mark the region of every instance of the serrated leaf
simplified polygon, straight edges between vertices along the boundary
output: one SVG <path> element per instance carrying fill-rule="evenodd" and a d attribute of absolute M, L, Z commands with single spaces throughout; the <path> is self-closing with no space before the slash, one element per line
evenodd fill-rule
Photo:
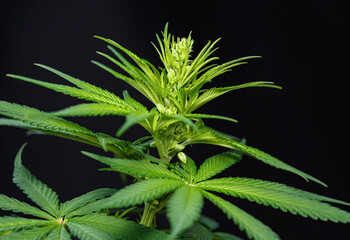
<path fill-rule="evenodd" d="M 15 160 L 15 164 L 13 176 L 13 180 L 16 185 L 34 202 L 43 209 L 55 217 L 59 217 L 59 201 L 57 193 L 50 188 L 39 180 L 27 169 L 22 165 L 21 155 L 25 145 L 23 145 L 18 152 Z"/>
<path fill-rule="evenodd" d="M 135 112 L 134 112 L 129 114 L 128 114 L 126 118 L 125 123 L 121 126 L 117 132 L 117 136 L 120 136 L 129 129 L 129 128 L 138 123 L 146 120 L 154 115 L 154 113 Z"/>
<path fill-rule="evenodd" d="M 232 118 L 227 117 L 223 116 L 215 115 L 201 114 L 197 113 L 194 113 L 190 114 L 184 114 L 185 117 L 192 118 L 198 118 L 203 119 L 201 118 L 212 119 L 216 119 L 229 121 L 237 123 L 238 121 Z"/>
<path fill-rule="evenodd" d="M 89 192 L 73 199 L 65 202 L 66 203 L 61 204 L 60 209 L 61 215 L 66 217 L 69 218 L 73 216 L 75 216 L 71 214 L 71 212 L 79 208 L 97 200 L 113 194 L 117 191 L 114 189 L 104 188 L 100 188 L 102 189 L 97 189 Z"/>
<path fill-rule="evenodd" d="M 241 160 L 242 156 L 242 154 L 236 151 L 228 151 L 211 157 L 205 160 L 198 170 L 197 174 L 194 179 L 194 182 L 199 182 L 210 178 L 223 171 L 231 166 Z"/>
<path fill-rule="evenodd" d="M 124 90 L 123 93 L 124 101 L 130 105 L 135 109 L 139 111 L 143 111 L 148 112 L 147 108 L 139 102 L 130 96 L 130 95 L 127 90 Z"/>
<path fill-rule="evenodd" d="M 199 183 L 198 186 L 204 189 L 224 193 L 236 197 L 244 198 L 264 205 L 280 209 L 285 212 L 289 212 L 293 214 L 298 214 L 304 217 L 310 217 L 314 219 L 319 219 L 325 221 L 330 220 L 334 222 L 350 223 L 350 213 L 316 200 L 316 194 L 310 195 L 310 194 L 281 184 L 247 178 L 219 178 Z M 319 197 L 321 200 L 322 196 Z"/>
<path fill-rule="evenodd" d="M 260 240 L 276 240 L 280 239 L 278 235 L 272 231 L 269 227 L 263 224 L 263 223 L 244 211 L 237 207 L 231 203 L 215 195 L 205 191 L 202 191 L 203 195 L 226 214 L 228 218 L 233 220 L 234 223 L 238 226 L 241 231 L 245 231 L 249 239 Z"/>
<path fill-rule="evenodd" d="M 72 117 L 93 116 L 104 116 L 113 115 L 124 116 L 135 110 L 132 110 L 105 103 L 87 103 L 85 104 L 81 104 L 73 106 L 71 106 L 67 108 L 53 112 L 51 112 L 52 115 L 64 117 Z"/>
<path fill-rule="evenodd" d="M 272 82 L 256 81 L 258 82 L 252 82 L 238 85 L 234 86 L 218 88 L 215 87 L 210 89 L 203 90 L 203 92 L 191 105 L 190 104 L 186 110 L 188 113 L 192 112 L 212 100 L 228 92 L 239 89 L 250 87 L 269 87 L 274 88 L 281 89 L 281 87 L 277 86 Z"/>
<path fill-rule="evenodd" d="M 220 226 L 219 222 L 207 216 L 203 215 L 201 215 L 198 221 L 200 223 L 205 226 L 212 231 L 216 229 Z"/>
<path fill-rule="evenodd" d="M 207 228 L 201 224 L 199 223 L 194 223 L 191 227 L 185 230 L 181 235 L 182 238 L 180 239 L 195 240 L 213 240 L 214 238 L 214 234 Z"/>
<path fill-rule="evenodd" d="M 49 222 L 45 220 L 31 219 L 20 217 L 6 216 L 2 216 L 4 217 L 0 217 L 0 232 L 5 232 L 10 230 L 13 231 L 17 231 L 23 229 L 27 229 L 33 227 L 45 225 L 49 224 Z"/>
<path fill-rule="evenodd" d="M 43 211 L 24 202 L 22 202 L 16 199 L 8 197 L 8 196 L 1 194 L 0 195 L 0 208 L 3 210 L 11 211 L 15 212 L 19 212 L 39 217 L 46 219 L 51 219 L 49 220 L 55 219 L 54 217 L 47 213 Z"/>
<path fill-rule="evenodd" d="M 57 226 L 53 225 L 48 225 L 50 226 L 38 227 L 26 230 L 21 230 L 23 231 L 17 232 L 11 233 L 11 234 L 6 236 L 5 239 L 14 240 L 40 240 L 44 237 Z"/>
<path fill-rule="evenodd" d="M 33 64 L 35 65 L 45 69 L 59 76 L 72 83 L 78 87 L 88 92 L 95 93 L 93 94 L 99 95 L 111 100 L 111 101 L 121 105 L 124 105 L 123 101 L 112 93 L 99 87 L 70 76 L 57 70 L 42 64 Z"/>
<path fill-rule="evenodd" d="M 111 99 L 104 96 L 99 95 L 93 92 L 90 92 L 82 89 L 69 86 L 66 85 L 50 83 L 22 76 L 10 74 L 5 75 L 12 78 L 14 78 L 35 84 L 55 91 L 67 95 L 81 99 L 83 99 L 89 101 L 100 103 L 106 103 L 118 106 L 126 106 L 120 98 L 119 101 L 115 101 L 115 99 Z"/>
<path fill-rule="evenodd" d="M 183 115 L 179 114 L 173 114 L 171 115 L 163 115 L 164 118 L 169 119 L 174 119 L 179 121 L 191 127 L 196 131 L 198 132 L 199 130 L 197 126 L 193 123 L 193 121 Z"/>
<path fill-rule="evenodd" d="M 182 163 L 180 163 L 183 169 L 189 174 L 190 182 L 192 182 L 197 173 L 197 167 L 194 160 L 187 155 L 186 156 L 186 163 L 180 162 Z"/>
<path fill-rule="evenodd" d="M 105 200 L 100 206 L 104 208 L 118 208 L 132 206 L 157 198 L 175 190 L 183 184 L 183 182 L 178 180 L 168 179 L 151 179 L 149 180 L 144 180 L 131 185 L 127 186 Z"/>
<path fill-rule="evenodd" d="M 60 224 L 58 227 L 51 232 L 50 233 L 45 240 L 71 240 L 70 234 L 68 233 L 63 224 Z"/>
<path fill-rule="evenodd" d="M 114 240 L 114 239 L 111 235 L 106 233 L 107 232 L 102 231 L 90 226 L 86 225 L 87 224 L 72 221 L 68 221 L 66 225 L 67 225 L 70 231 L 73 235 L 77 237 L 81 240 L 102 240 L 100 239 L 107 240 Z"/>
<path fill-rule="evenodd" d="M 45 130 L 58 132 L 79 133 L 85 134 L 87 135 L 94 136 L 94 133 L 87 129 L 79 125 L 63 119 L 45 112 L 43 112 L 37 109 L 10 103 L 4 101 L 0 101 L 0 114 L 20 121 L 24 123 L 28 126 L 31 126 L 36 129 L 40 129 Z"/>
<path fill-rule="evenodd" d="M 216 236 L 220 238 L 220 240 L 243 240 L 243 239 L 235 235 L 223 232 L 216 232 L 214 233 L 215 235 Z"/>
<path fill-rule="evenodd" d="M 109 216 L 102 214 L 93 214 L 84 216 L 72 218 L 72 221 L 91 227 L 98 230 L 109 234 L 115 238 L 126 240 L 144 240 L 165 239 L 167 235 L 164 233 L 152 228 L 146 227 L 137 223 L 120 218 L 112 217 L 114 216 Z"/>
<path fill-rule="evenodd" d="M 170 199 L 167 204 L 167 218 L 169 219 L 171 227 L 171 231 L 169 239 L 174 239 L 180 232 L 189 227 L 199 218 L 203 204 L 203 197 L 200 191 L 193 187 L 185 185 L 176 190 L 173 195 Z"/>
<path fill-rule="evenodd" d="M 202 143 L 206 144 L 217 145 L 228 148 L 235 149 L 241 151 L 246 155 L 250 156 L 267 164 L 276 168 L 291 172 L 298 175 L 302 177 L 306 180 L 311 180 L 324 186 L 328 186 L 326 184 L 310 175 L 299 170 L 289 165 L 266 153 L 262 151 L 252 147 L 246 145 L 237 141 L 235 141 L 220 135 L 212 130 L 208 128 L 203 128 L 198 135 L 194 136 L 189 143 Z"/>
<path fill-rule="evenodd" d="M 123 159 L 111 158 L 98 155 L 86 152 L 82 152 L 83 154 L 88 156 L 101 162 L 107 164 L 111 166 L 111 169 L 108 170 L 121 172 L 137 176 L 140 176 L 152 178 L 159 178 L 180 179 L 178 176 L 169 170 L 165 166 L 161 166 L 153 163 L 146 162 L 141 160 L 133 160 Z"/>

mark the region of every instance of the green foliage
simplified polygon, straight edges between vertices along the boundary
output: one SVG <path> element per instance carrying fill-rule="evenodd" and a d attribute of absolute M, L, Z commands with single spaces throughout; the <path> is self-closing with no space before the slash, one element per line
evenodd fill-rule
<path fill-rule="evenodd" d="M 346 223 L 350 223 L 350 213 L 330 205 L 332 203 L 350 205 L 346 202 L 293 188 L 279 183 L 240 177 L 215 178 L 215 176 L 237 163 L 246 155 L 276 168 L 290 172 L 325 186 L 323 182 L 256 148 L 246 145 L 245 141 L 224 133 L 220 133 L 205 125 L 205 119 L 223 120 L 236 123 L 235 119 L 225 116 L 193 112 L 207 103 L 226 93 L 243 88 L 262 87 L 281 89 L 272 82 L 260 81 L 245 83 L 233 86 L 204 88 L 206 84 L 236 67 L 246 64 L 247 60 L 259 58 L 259 56 L 249 56 L 236 59 L 220 64 L 215 64 L 219 57 L 213 57 L 219 39 L 208 42 L 198 54 L 192 58 L 194 42 L 190 34 L 187 38 L 176 38 L 169 33 L 167 24 L 161 37 L 157 35 L 158 47 L 154 45 L 164 66 L 156 67 L 146 60 L 141 58 L 113 40 L 97 36 L 95 37 L 107 43 L 110 54 L 96 52 L 122 71 L 118 72 L 111 67 L 96 61 L 91 62 L 103 70 L 135 88 L 153 104 L 153 108 L 149 109 L 135 99 L 125 90 L 122 98 L 108 91 L 44 65 L 40 64 L 36 65 L 62 78 L 73 86 L 46 82 L 27 77 L 11 74 L 6 76 L 38 85 L 70 96 L 89 101 L 52 112 L 44 112 L 37 109 L 0 100 L 0 125 L 22 128 L 42 133 L 61 137 L 91 145 L 113 153 L 115 157 L 106 157 L 82 151 L 82 153 L 107 165 L 104 171 L 115 171 L 129 175 L 134 179 L 133 183 L 118 190 L 104 188 L 89 192 L 64 203 L 59 203 L 58 194 L 39 180 L 22 164 L 21 155 L 24 145 L 19 151 L 15 160 L 14 182 L 40 209 L 0 193 L 0 209 L 34 216 L 34 219 L 18 216 L 0 216 L 0 234 L 3 239 L 42 239 L 67 240 L 72 238 L 87 239 L 121 239 L 126 240 L 157 239 L 236 240 L 241 238 L 227 233 L 215 232 L 218 224 L 215 220 L 200 216 L 205 197 L 221 210 L 251 239 L 273 240 L 280 238 L 270 228 L 246 212 L 214 193 L 225 194 L 231 197 L 240 198 L 306 217 L 320 220 Z M 114 130 L 118 138 L 134 125 L 141 125 L 149 134 L 133 142 L 125 141 L 103 133 L 95 133 L 82 126 L 67 120 L 62 117 L 106 116 L 115 115 L 125 117 L 125 124 Z M 198 168 L 196 163 L 199 159 L 193 159 L 186 154 L 186 147 L 193 144 L 209 144 L 231 149 L 206 159 Z M 165 214 L 169 221 L 170 229 L 163 232 L 156 230 L 156 215 L 161 214 L 166 206 Z M 133 221 L 122 218 L 130 213 L 140 213 L 139 204 L 144 204 L 142 217 Z M 153 156 L 152 148 L 156 148 L 157 154 Z"/>
<path fill-rule="evenodd" d="M 174 239 L 177 234 L 192 225 L 194 221 L 198 219 L 200 215 L 203 204 L 203 198 L 201 193 L 195 188 L 186 185 L 177 189 L 169 201 L 167 205 L 167 216 L 169 219 L 172 230 L 171 232 L 170 239 Z"/>
<path fill-rule="evenodd" d="M 38 205 L 41 209 L 35 207 L 4 195 L 0 194 L 0 208 L 3 210 L 8 210 L 38 217 L 43 219 L 32 219 L 23 217 L 11 216 L 6 216 L 0 217 L 0 232 L 10 232 L 0 239 L 39 239 L 65 240 L 70 239 L 72 235 L 83 240 L 89 240 L 112 239 L 121 238 L 126 240 L 137 239 L 165 239 L 167 235 L 152 228 L 148 228 L 128 220 L 98 212 L 88 207 L 102 200 L 106 197 L 115 193 L 115 190 L 105 188 L 92 191 L 61 204 L 59 202 L 57 193 L 39 180 L 26 168 L 22 164 L 21 156 L 24 146 L 23 144 L 16 157 L 14 166 L 14 181 L 21 190 L 34 202 Z"/>

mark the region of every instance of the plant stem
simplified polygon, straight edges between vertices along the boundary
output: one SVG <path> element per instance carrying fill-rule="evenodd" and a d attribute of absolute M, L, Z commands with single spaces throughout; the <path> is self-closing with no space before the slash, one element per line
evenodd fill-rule
<path fill-rule="evenodd" d="M 145 203 L 145 206 L 143 214 L 141 219 L 140 224 L 150 227 L 153 227 L 154 218 L 157 213 L 160 209 L 158 209 L 158 206 L 154 204 L 154 200 L 152 200 L 150 201 Z"/>
<path fill-rule="evenodd" d="M 155 217 L 158 212 L 163 208 L 164 208 L 171 194 L 170 195 L 166 195 L 161 198 L 160 200 L 154 199 L 150 201 L 146 202 L 145 201 L 145 206 L 142 217 L 140 221 L 140 224 L 150 227 L 155 227 Z"/>

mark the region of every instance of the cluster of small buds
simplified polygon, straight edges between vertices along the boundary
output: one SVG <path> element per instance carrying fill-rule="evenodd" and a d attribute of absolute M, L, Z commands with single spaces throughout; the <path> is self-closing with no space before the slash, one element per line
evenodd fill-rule
<path fill-rule="evenodd" d="M 171 47 L 172 55 L 176 62 L 180 63 L 179 64 L 183 63 L 188 59 L 190 55 L 189 55 L 192 51 L 193 41 L 190 37 L 188 38 L 178 38 L 176 44 L 174 41 L 172 44 L 172 49 Z"/>
<path fill-rule="evenodd" d="M 175 114 L 177 113 L 177 109 L 173 106 L 171 106 L 167 108 L 166 108 L 161 104 L 157 103 L 159 104 L 156 104 L 156 106 L 158 110 L 160 113 L 170 115 Z"/>
<path fill-rule="evenodd" d="M 173 85 L 176 81 L 177 83 L 176 74 L 175 70 L 174 70 L 170 68 L 169 67 L 167 74 L 168 81 L 170 85 Z"/>
<path fill-rule="evenodd" d="M 187 38 L 179 38 L 178 37 L 177 42 L 173 42 L 171 46 L 171 54 L 174 60 L 168 68 L 167 77 L 170 85 L 171 84 L 172 85 L 178 81 L 177 76 L 178 74 L 181 70 L 181 68 L 185 68 L 186 71 L 189 68 L 188 63 L 189 65 L 189 60 L 190 54 L 192 51 L 193 42 L 195 42 L 189 37 Z"/>

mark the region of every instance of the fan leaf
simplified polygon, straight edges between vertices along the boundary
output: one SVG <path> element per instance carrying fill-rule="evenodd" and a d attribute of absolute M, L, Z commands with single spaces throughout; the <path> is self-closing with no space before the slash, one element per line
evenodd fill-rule
<path fill-rule="evenodd" d="M 198 186 L 204 189 L 224 193 L 236 197 L 244 198 L 265 205 L 280 209 L 285 212 L 289 212 L 293 214 L 298 214 L 304 217 L 310 217 L 314 219 L 319 219 L 325 221 L 330 220 L 334 222 L 350 223 L 350 213 L 347 212 L 319 201 L 316 199 L 322 199 L 322 196 L 319 196 L 280 184 L 259 180 L 247 178 L 221 178 L 219 179 L 214 179 L 199 183 Z"/>
<path fill-rule="evenodd" d="M 27 169 L 22 165 L 21 155 L 25 145 L 23 145 L 18 152 L 15 160 L 13 178 L 14 183 L 34 202 L 43 209 L 55 217 L 59 217 L 59 201 L 57 193 L 50 188 L 39 180 Z"/>
<path fill-rule="evenodd" d="M 49 224 L 49 222 L 45 220 L 31 219 L 19 217 L 5 216 L 1 217 L 0 218 L 0 232 L 5 232 L 10 230 L 13 231 L 17 231 L 23 229 L 31 228 L 33 227 L 45 225 Z"/>
<path fill-rule="evenodd" d="M 0 207 L 2 210 L 6 210 L 15 212 L 19 212 L 39 217 L 50 220 L 55 219 L 54 217 L 47 213 L 43 211 L 24 202 L 22 202 L 16 199 L 8 197 L 8 196 L 1 194 L 0 195 Z"/>
<path fill-rule="evenodd" d="M 125 116 L 134 110 L 132 110 L 119 107 L 114 105 L 102 103 L 90 103 L 88 104 L 81 104 L 73 106 L 71 106 L 67 108 L 53 112 L 51 112 L 52 115 L 64 117 L 73 117 L 92 116 L 103 116 L 112 115 Z"/>
<path fill-rule="evenodd" d="M 111 158 L 98 155 L 86 152 L 81 152 L 84 154 L 103 163 L 110 165 L 112 168 L 107 170 L 117 171 L 125 173 L 132 175 L 147 177 L 152 178 L 159 178 L 180 179 L 178 176 L 169 170 L 165 166 L 161 166 L 153 163 L 146 162 L 141 160 L 133 160 L 123 159 Z"/>
<path fill-rule="evenodd" d="M 48 225 L 50 226 L 39 227 L 23 230 L 19 232 L 15 232 L 5 237 L 5 239 L 14 240 L 39 240 L 43 239 L 46 235 L 56 227 L 55 225 Z"/>
<path fill-rule="evenodd" d="M 114 238 L 109 234 L 103 231 L 99 230 L 84 223 L 76 222 L 75 222 L 73 218 L 71 221 L 67 222 L 66 226 L 67 225 L 70 231 L 73 235 L 77 237 L 81 240 L 102 240 L 100 239 L 107 240 L 112 240 L 116 239 Z"/>
<path fill-rule="evenodd" d="M 115 238 L 126 240 L 144 240 L 165 239 L 167 235 L 164 233 L 152 228 L 146 227 L 137 223 L 120 218 L 112 217 L 114 216 L 109 216 L 102 214 L 93 214 L 80 217 L 76 217 L 71 220 L 76 223 L 80 223 L 98 230 L 109 234 Z"/>
<path fill-rule="evenodd" d="M 151 180 L 146 180 L 127 186 L 108 198 L 102 203 L 101 202 L 101 207 L 106 208 L 118 208 L 132 206 L 157 198 L 174 190 L 181 186 L 183 183 L 182 181 L 170 179 L 149 179 Z"/>
<path fill-rule="evenodd" d="M 67 201 L 60 206 L 60 211 L 62 216 L 67 216 L 65 217 L 69 218 L 72 216 L 71 212 L 79 208 L 97 200 L 113 194 L 117 191 L 114 189 L 105 188 L 101 188 L 101 189 L 94 190 L 75 198 L 71 200 Z"/>
<path fill-rule="evenodd" d="M 36 129 L 39 129 L 48 131 L 74 133 L 81 133 L 87 135 L 94 136 L 94 133 L 87 129 L 79 125 L 63 119 L 45 112 L 40 111 L 37 109 L 10 103 L 4 101 L 0 101 L 0 114 L 20 121 L 27 125 L 27 126 L 31 126 Z"/>
<path fill-rule="evenodd" d="M 70 234 L 68 233 L 63 224 L 60 224 L 59 227 L 58 227 L 51 232 L 50 233 L 45 240 L 71 240 Z"/>
<path fill-rule="evenodd" d="M 245 154 L 263 162 L 278 169 L 280 169 L 291 172 L 298 175 L 302 177 L 306 180 L 311 180 L 324 186 L 328 186 L 326 184 L 310 175 L 299 170 L 289 165 L 266 153 L 262 151 L 244 144 L 225 137 L 215 132 L 209 128 L 202 128 L 199 134 L 193 137 L 189 142 L 191 143 L 202 143 L 206 144 L 217 145 L 228 148 L 235 149 L 241 151 Z"/>
<path fill-rule="evenodd" d="M 120 136 L 128 130 L 129 128 L 138 123 L 146 120 L 154 115 L 154 113 L 135 112 L 133 112 L 128 115 L 127 116 L 125 122 L 119 129 L 117 132 L 117 136 L 119 137 Z"/>
<path fill-rule="evenodd" d="M 206 191 L 202 191 L 203 195 L 226 214 L 228 218 L 233 220 L 234 223 L 238 226 L 241 231 L 245 231 L 249 239 L 260 240 L 265 240 L 267 239 L 272 240 L 276 240 L 280 239 L 278 235 L 272 231 L 269 227 L 263 224 L 263 223 L 244 211 L 227 201 Z"/>
<path fill-rule="evenodd" d="M 171 233 L 169 239 L 174 239 L 180 232 L 189 227 L 199 218 L 203 204 L 203 197 L 200 191 L 193 187 L 185 185 L 176 190 L 173 195 L 170 199 L 167 204 L 167 216 L 170 222 L 171 228 Z"/>
<path fill-rule="evenodd" d="M 210 178 L 223 171 L 231 166 L 241 160 L 242 156 L 242 153 L 238 151 L 232 150 L 233 151 L 228 151 L 211 157 L 205 160 L 203 164 L 200 167 L 195 178 L 194 177 L 194 182 L 199 182 Z"/>

